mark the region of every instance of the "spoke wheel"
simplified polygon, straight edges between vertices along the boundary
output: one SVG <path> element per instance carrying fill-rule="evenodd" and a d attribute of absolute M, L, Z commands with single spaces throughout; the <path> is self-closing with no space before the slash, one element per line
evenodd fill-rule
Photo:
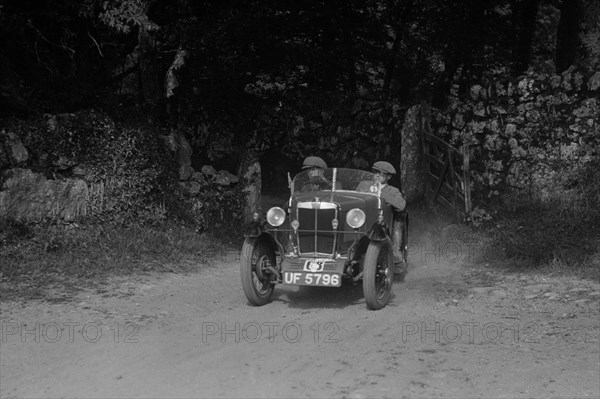
<path fill-rule="evenodd" d="M 386 306 L 391 296 L 391 292 L 393 281 L 393 250 L 390 240 L 379 242 L 370 242 L 365 255 L 364 263 L 363 290 L 366 302 L 368 307 L 373 310 L 377 310 Z"/>
<path fill-rule="evenodd" d="M 275 256 L 272 250 L 263 241 L 253 238 L 247 238 L 244 242 L 241 253 L 240 265 L 241 279 L 243 290 L 249 302 L 255 306 L 261 306 L 269 302 L 274 290 L 274 284 L 271 280 L 272 272 L 267 268 L 275 266 Z"/>

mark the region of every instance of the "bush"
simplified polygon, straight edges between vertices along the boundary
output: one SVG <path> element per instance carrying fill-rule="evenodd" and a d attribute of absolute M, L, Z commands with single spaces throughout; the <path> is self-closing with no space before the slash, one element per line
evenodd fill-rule
<path fill-rule="evenodd" d="M 49 179 L 80 178 L 87 183 L 90 195 L 87 207 L 87 217 L 99 222 L 107 222 L 120 224 L 133 222 L 156 223 L 164 221 L 171 210 L 170 197 L 178 191 L 177 165 L 161 138 L 161 130 L 151 126 L 128 126 L 116 124 L 108 115 L 91 110 L 74 114 L 48 115 L 27 120 L 12 120 L 7 123 L 7 131 L 18 135 L 30 153 L 27 164 L 22 166 L 44 174 Z"/>
<path fill-rule="evenodd" d="M 176 163 L 169 155 L 164 145 L 160 140 L 156 131 L 137 128 L 122 128 L 116 135 L 100 142 L 95 153 L 88 163 L 89 173 L 86 178 L 94 195 L 90 205 L 101 220 L 120 223 L 140 222 L 153 224 L 164 221 L 173 209 L 173 202 L 170 197 L 177 196 L 178 186 Z"/>
<path fill-rule="evenodd" d="M 199 231 L 208 231 L 214 234 L 220 234 L 224 237 L 240 239 L 244 218 L 243 212 L 244 206 L 244 196 L 240 185 L 235 177 L 226 171 L 216 172 L 212 167 L 205 167 L 202 172 L 197 172 L 192 175 L 192 179 L 181 186 L 182 188 L 177 195 L 171 197 L 171 201 L 177 201 L 177 204 L 173 204 L 172 208 L 177 210 L 175 216 L 186 223 L 194 226 Z M 232 177 L 236 182 L 231 182 Z"/>

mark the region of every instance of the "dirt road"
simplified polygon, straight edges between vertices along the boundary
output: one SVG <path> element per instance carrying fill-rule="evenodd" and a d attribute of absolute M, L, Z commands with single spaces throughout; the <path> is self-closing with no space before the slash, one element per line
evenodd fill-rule
<path fill-rule="evenodd" d="M 48 301 L 2 302 L 1 372 L 0 391 L 2 397 L 151 397 L 155 398 L 182 397 L 343 397 L 352 398 L 375 397 L 524 397 L 600 397 L 599 320 L 600 286 L 588 281 L 501 272 L 484 265 L 476 265 L 449 255 L 446 243 L 413 246 L 410 272 L 405 283 L 395 284 L 390 305 L 379 311 L 367 310 L 360 285 L 338 288 L 302 288 L 277 286 L 274 302 L 259 308 L 248 306 L 240 285 L 238 265 L 234 256 L 227 256 L 188 274 L 158 274 L 114 279 L 103 285 L 80 292 L 75 299 L 61 300 L 59 290 Z"/>

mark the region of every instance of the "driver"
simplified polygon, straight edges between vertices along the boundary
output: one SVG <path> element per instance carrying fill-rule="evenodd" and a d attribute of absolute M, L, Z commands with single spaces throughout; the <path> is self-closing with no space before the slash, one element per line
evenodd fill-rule
<path fill-rule="evenodd" d="M 317 191 L 325 189 L 330 189 L 333 183 L 324 177 L 324 170 L 328 167 L 326 163 L 322 158 L 314 156 L 309 156 L 304 160 L 302 168 L 303 170 L 307 170 L 309 181 L 302 185 L 300 191 Z"/>

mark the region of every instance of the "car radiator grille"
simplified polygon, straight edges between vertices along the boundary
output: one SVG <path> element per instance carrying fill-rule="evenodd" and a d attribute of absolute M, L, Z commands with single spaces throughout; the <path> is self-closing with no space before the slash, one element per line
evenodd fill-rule
<path fill-rule="evenodd" d="M 333 254 L 334 250 L 335 234 L 332 230 L 332 221 L 335 217 L 335 209 L 298 209 L 298 219 L 300 223 L 298 234 L 298 242 L 300 254 L 309 253 Z"/>

